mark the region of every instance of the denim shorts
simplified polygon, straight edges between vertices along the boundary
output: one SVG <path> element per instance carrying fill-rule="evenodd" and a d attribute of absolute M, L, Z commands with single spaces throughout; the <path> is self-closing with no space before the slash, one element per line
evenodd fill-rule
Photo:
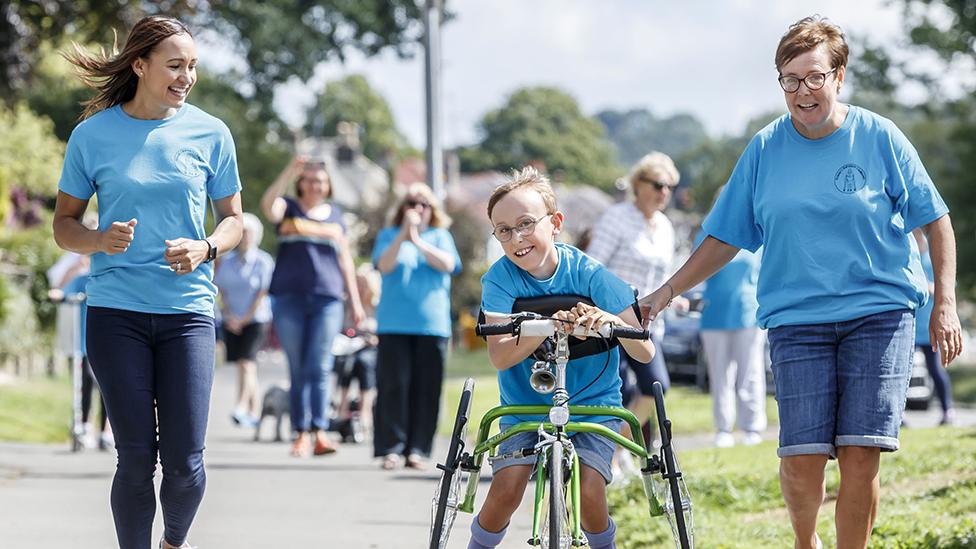
<path fill-rule="evenodd" d="M 609 484 L 612 480 L 611 463 L 616 446 L 614 442 L 597 434 L 587 433 L 574 433 L 570 436 L 581 464 L 597 471 Z M 498 459 L 491 460 L 492 469 L 495 473 L 504 468 L 516 465 L 535 465 L 537 460 L 536 454 L 522 457 L 506 456 L 519 450 L 533 448 L 538 441 L 538 434 L 534 432 L 524 432 L 513 436 L 500 443 L 497 450 Z M 618 433 L 623 422 L 616 419 L 599 423 Z"/>
<path fill-rule="evenodd" d="M 879 313 L 845 322 L 777 327 L 768 330 L 772 364 L 780 421 L 778 456 L 825 454 L 835 458 L 837 446 L 879 447 L 883 451 L 896 451 L 899 446 L 898 436 L 911 373 L 915 334 L 914 311 L 903 309 Z"/>

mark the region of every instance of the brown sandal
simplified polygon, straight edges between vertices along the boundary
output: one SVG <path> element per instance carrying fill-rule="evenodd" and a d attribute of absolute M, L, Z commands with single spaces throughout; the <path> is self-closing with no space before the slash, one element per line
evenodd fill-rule
<path fill-rule="evenodd" d="M 311 446 L 307 436 L 300 434 L 294 441 L 290 453 L 291 456 L 296 457 L 308 457 L 311 453 Z"/>
<path fill-rule="evenodd" d="M 317 456 L 332 454 L 336 453 L 337 449 L 335 445 L 327 438 L 323 436 L 317 438 L 314 447 L 313 453 Z"/>

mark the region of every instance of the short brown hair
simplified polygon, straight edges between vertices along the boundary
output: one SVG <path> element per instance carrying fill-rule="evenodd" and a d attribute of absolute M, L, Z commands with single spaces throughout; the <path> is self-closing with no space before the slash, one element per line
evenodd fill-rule
<path fill-rule="evenodd" d="M 849 51 L 844 34 L 840 28 L 819 15 L 806 17 L 791 25 L 780 41 L 775 54 L 775 65 L 778 71 L 796 57 L 821 45 L 825 46 L 834 68 L 846 67 L 848 60 Z"/>
<path fill-rule="evenodd" d="M 490 220 L 494 208 L 498 201 L 511 192 L 524 188 L 536 191 L 542 198 L 547 210 L 548 215 L 556 212 L 556 199 L 554 191 L 547 177 L 531 166 L 527 166 L 519 170 L 513 170 L 508 181 L 496 188 L 488 200 L 487 213 Z"/>

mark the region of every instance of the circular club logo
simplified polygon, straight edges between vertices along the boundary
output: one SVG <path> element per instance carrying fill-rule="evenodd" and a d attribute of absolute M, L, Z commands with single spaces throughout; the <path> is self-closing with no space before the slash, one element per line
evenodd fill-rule
<path fill-rule="evenodd" d="M 864 170 L 859 166 L 852 163 L 843 165 L 835 174 L 834 183 L 837 190 L 846 194 L 854 194 L 866 185 L 866 178 Z"/>
<path fill-rule="evenodd" d="M 180 172 L 187 177 L 195 177 L 203 174 L 199 152 L 191 148 L 185 148 L 178 151 L 175 158 L 175 163 Z"/>

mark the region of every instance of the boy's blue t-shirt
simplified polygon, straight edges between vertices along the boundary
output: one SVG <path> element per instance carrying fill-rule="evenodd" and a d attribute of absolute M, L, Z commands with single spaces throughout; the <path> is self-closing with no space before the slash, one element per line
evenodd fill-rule
<path fill-rule="evenodd" d="M 759 132 L 743 152 L 727 185 L 703 224 L 703 231 L 725 243 L 752 251 L 764 247 L 758 286 L 758 320 L 761 327 L 837 322 L 902 308 L 915 309 L 926 300 L 927 290 L 911 230 L 939 219 L 949 212 L 910 142 L 891 121 L 852 105 L 842 126 L 824 139 L 810 140 L 799 134 L 786 114 Z"/>
<path fill-rule="evenodd" d="M 700 320 L 700 328 L 704 330 L 732 330 L 755 327 L 757 323 L 756 316 L 758 305 L 756 296 L 759 271 L 761 263 L 761 250 L 754 253 L 741 249 L 734 258 L 718 272 L 707 280 L 702 297 L 704 304 Z M 708 234 L 703 231 L 698 234 L 695 244 L 696 248 Z"/>
<path fill-rule="evenodd" d="M 619 314 L 634 303 L 634 293 L 630 286 L 615 276 L 601 264 L 574 247 L 556 242 L 559 263 L 555 272 L 549 279 L 539 280 L 517 266 L 508 257 L 502 257 L 492 265 L 482 278 L 482 311 L 510 314 L 516 298 L 550 295 L 579 295 L 589 297 L 597 307 L 612 314 Z M 567 390 L 571 396 L 593 382 L 583 393 L 571 399 L 570 405 L 621 406 L 621 382 L 618 366 L 618 348 L 607 352 L 569 361 L 566 371 Z M 529 357 L 513 367 L 498 372 L 501 405 L 529 404 L 552 405 L 551 395 L 543 395 L 534 391 L 529 384 L 533 359 Z M 507 416 L 500 419 L 501 426 L 506 427 L 521 421 L 540 421 L 541 416 Z M 606 421 L 610 417 L 586 417 L 585 421 Z"/>
<path fill-rule="evenodd" d="M 934 299 L 928 299 L 924 304 L 917 309 L 915 322 L 916 330 L 916 345 L 931 345 L 929 330 L 930 320 L 934 307 Z M 921 264 L 926 277 L 926 284 L 934 281 L 934 270 L 930 255 L 927 251 L 925 254 L 921 254 Z"/>
<path fill-rule="evenodd" d="M 461 273 L 461 260 L 450 232 L 442 228 L 429 228 L 420 233 L 420 239 L 432 246 L 449 253 L 454 257 L 455 267 L 451 273 L 442 272 L 430 266 L 423 254 L 413 243 L 406 241 L 400 245 L 395 268 L 387 273 L 383 273 L 380 298 L 376 313 L 377 323 L 377 333 L 394 334 L 425 335 L 451 337 L 451 315 L 450 308 L 451 276 Z M 374 265 L 394 241 L 399 231 L 400 227 L 385 227 L 378 235 L 373 251 L 372 258 Z"/>
<path fill-rule="evenodd" d="M 213 316 L 215 289 L 211 263 L 200 264 L 192 273 L 178 276 L 164 258 L 165 241 L 182 237 L 197 240 L 205 238 L 206 201 L 223 199 L 241 190 L 234 143 L 228 128 L 218 119 L 187 103 L 174 116 L 160 120 L 144 120 L 131 117 L 118 105 L 93 115 L 74 129 L 68 142 L 59 190 L 81 200 L 97 196 L 100 230 L 104 231 L 114 223 L 137 219 L 133 242 L 124 253 L 110 255 L 100 252 L 92 255 L 90 281 L 87 288 L 88 305 L 148 313 L 170 314 L 190 312 Z"/>

